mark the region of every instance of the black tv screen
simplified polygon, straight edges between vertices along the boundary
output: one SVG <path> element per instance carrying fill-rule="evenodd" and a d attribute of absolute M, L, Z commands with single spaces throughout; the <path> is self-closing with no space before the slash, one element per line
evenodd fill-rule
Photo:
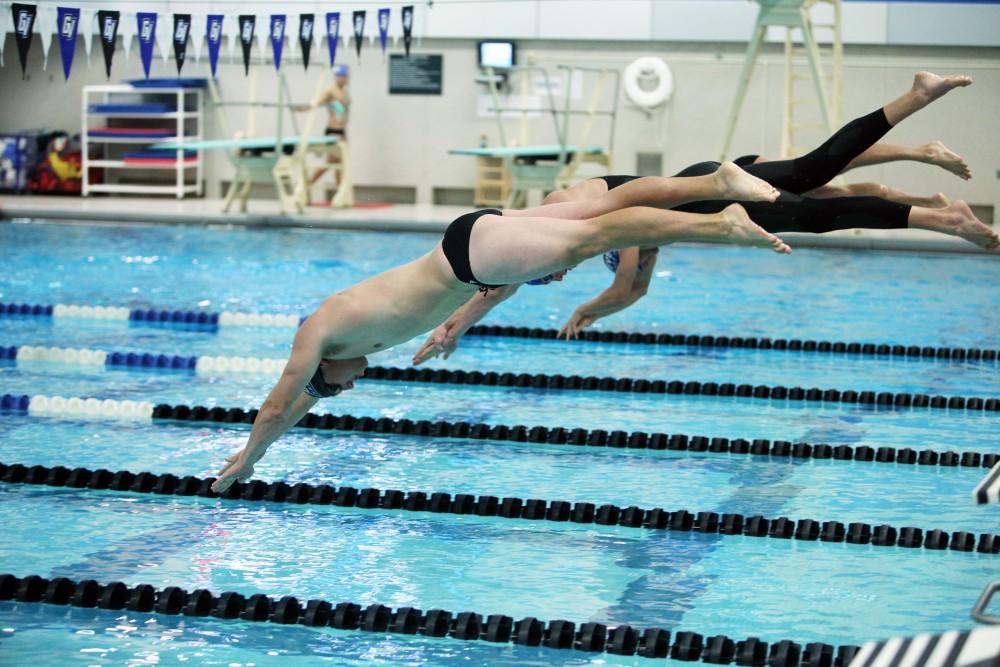
<path fill-rule="evenodd" d="M 478 45 L 479 67 L 491 67 L 500 69 L 509 68 L 515 65 L 515 46 L 513 41 L 480 41 Z"/>

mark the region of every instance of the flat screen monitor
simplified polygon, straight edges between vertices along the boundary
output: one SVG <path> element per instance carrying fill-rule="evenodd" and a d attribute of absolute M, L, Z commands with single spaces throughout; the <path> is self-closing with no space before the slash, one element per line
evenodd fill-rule
<path fill-rule="evenodd" d="M 482 41 L 478 43 L 479 63 L 479 67 L 509 68 L 515 65 L 515 46 L 513 41 Z"/>

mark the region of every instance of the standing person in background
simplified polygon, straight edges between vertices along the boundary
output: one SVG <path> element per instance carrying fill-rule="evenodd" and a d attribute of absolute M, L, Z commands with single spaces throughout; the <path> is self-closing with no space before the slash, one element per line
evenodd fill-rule
<path fill-rule="evenodd" d="M 348 67 L 344 65 L 337 65 L 334 69 L 335 76 L 331 85 L 324 90 L 312 105 L 297 105 L 293 108 L 297 111 L 308 111 L 318 106 L 325 106 L 328 111 L 328 117 L 324 135 L 332 135 L 341 140 L 346 140 L 346 129 L 351 101 L 347 91 L 348 79 Z M 309 185 L 315 184 L 331 166 L 340 163 L 340 158 L 336 151 L 329 151 L 326 159 L 327 165 L 316 169 L 310 178 Z M 339 177 L 335 171 L 335 181 L 339 183 Z"/>

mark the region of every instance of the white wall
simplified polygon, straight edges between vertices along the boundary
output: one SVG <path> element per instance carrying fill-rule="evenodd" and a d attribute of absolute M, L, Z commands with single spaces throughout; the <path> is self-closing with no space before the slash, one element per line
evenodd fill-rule
<path fill-rule="evenodd" d="M 362 185 L 416 187 L 420 201 L 430 201 L 432 188 L 471 188 L 474 180 L 473 159 L 448 155 L 449 148 L 477 145 L 481 133 L 496 139 L 495 123 L 476 115 L 476 97 L 484 90 L 474 81 L 477 71 L 474 40 L 423 39 L 417 51 L 444 54 L 443 96 L 388 96 L 388 72 L 375 48 L 367 47 L 360 65 L 356 64 L 353 49 L 343 51 L 342 61 L 351 64 L 354 105 L 349 131 L 356 168 L 356 182 Z M 909 86 L 914 71 L 968 72 L 977 79 L 973 87 L 957 91 L 892 131 L 887 140 L 898 143 L 919 143 L 939 138 L 967 157 L 976 176 L 968 184 L 939 170 L 919 165 L 894 165 L 860 171 L 854 179 L 884 180 L 896 186 L 925 193 L 940 191 L 981 204 L 1000 206 L 997 175 L 1000 165 L 1000 49 L 913 48 L 852 46 L 846 50 L 844 119 L 869 112 Z M 639 55 L 658 55 L 670 62 L 676 81 L 674 100 L 650 119 L 623 100 L 616 136 L 615 172 L 634 172 L 637 152 L 662 153 L 664 172 L 671 173 L 697 160 L 716 159 L 742 58 L 742 44 L 719 44 L 551 41 L 519 41 L 519 55 L 533 54 L 539 64 L 576 63 L 622 68 Z M 29 79 L 21 80 L 14 40 L 8 38 L 4 53 L 6 66 L 0 69 L 0 132 L 43 126 L 80 131 L 80 87 L 105 81 L 99 45 L 95 44 L 89 68 L 81 45 L 70 82 L 63 83 L 56 51 L 51 54 L 48 71 L 42 71 L 39 48 L 30 53 Z M 750 89 L 731 153 L 776 153 L 780 148 L 783 60 L 775 48 L 763 55 Z M 314 44 L 313 65 L 306 74 L 296 60 L 297 48 L 286 47 L 285 68 L 294 95 L 304 101 L 310 99 L 324 68 L 319 66 L 326 54 Z M 238 55 L 236 63 L 221 62 L 218 75 L 223 93 L 230 99 L 245 98 L 247 82 Z M 274 67 L 266 63 L 258 69 L 261 99 L 276 99 Z M 134 51 L 127 69 L 119 53 L 113 74 L 115 79 L 141 76 L 138 54 Z M 152 75 L 170 76 L 174 64 L 156 58 Z M 228 179 L 228 166 L 217 157 L 208 176 Z M 188 63 L 185 75 L 207 72 L 207 64 Z M 236 128 L 243 124 L 243 112 L 233 112 L 229 119 Z M 259 117 L 259 133 L 269 132 L 267 113 Z M 545 136 L 541 119 L 536 136 Z"/>

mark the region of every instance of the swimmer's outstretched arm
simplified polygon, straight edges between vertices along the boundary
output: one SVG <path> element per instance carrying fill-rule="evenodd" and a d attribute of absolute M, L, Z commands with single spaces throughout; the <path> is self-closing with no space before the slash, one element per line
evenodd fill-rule
<path fill-rule="evenodd" d="M 260 408 L 247 443 L 243 449 L 226 459 L 227 463 L 220 471 L 219 477 L 212 487 L 213 491 L 222 493 L 237 480 L 244 481 L 254 474 L 254 465 L 265 453 L 268 447 L 299 421 L 316 403 L 317 399 L 305 394 L 304 388 L 320 364 L 324 341 L 319 320 L 312 316 L 300 328 L 295 338 L 291 355 L 280 378 Z"/>
<path fill-rule="evenodd" d="M 595 298 L 579 306 L 560 330 L 559 335 L 568 339 L 577 337 L 581 331 L 598 319 L 620 311 L 632 305 L 644 296 L 647 292 L 656 260 L 655 253 L 639 270 L 639 248 L 633 247 L 619 250 L 619 262 L 613 282 L 610 286 Z"/>
<path fill-rule="evenodd" d="M 520 288 L 519 283 L 490 290 L 484 295 L 476 294 L 457 310 L 442 324 L 433 331 L 412 359 L 413 366 L 438 356 L 442 356 L 445 360 L 454 352 L 462 335 L 496 306 L 513 295 Z"/>

